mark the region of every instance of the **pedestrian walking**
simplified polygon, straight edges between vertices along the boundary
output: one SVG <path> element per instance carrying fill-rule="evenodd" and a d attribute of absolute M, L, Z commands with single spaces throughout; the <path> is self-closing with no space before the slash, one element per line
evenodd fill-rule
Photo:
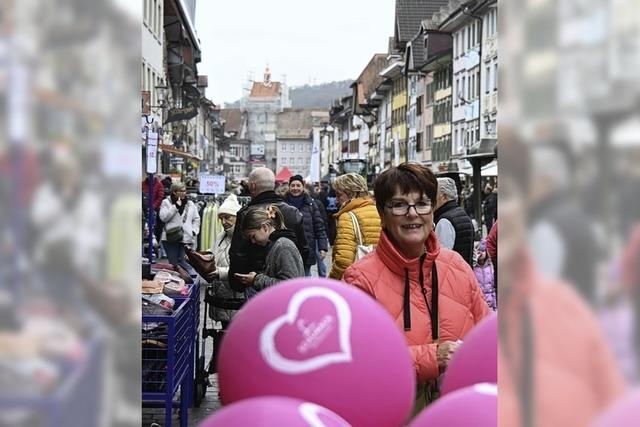
<path fill-rule="evenodd" d="M 459 253 L 468 264 L 473 268 L 474 238 L 474 229 L 472 221 L 466 213 L 458 204 L 458 191 L 454 180 L 450 178 L 437 178 L 438 184 L 434 216 L 435 226 L 435 232 L 442 247 L 453 250 Z"/>
<path fill-rule="evenodd" d="M 248 300 L 258 292 L 279 282 L 297 277 L 303 277 L 305 273 L 303 260 L 296 246 L 297 236 L 293 231 L 286 228 L 283 215 L 275 205 L 270 205 L 265 208 L 260 207 L 249 210 L 243 217 L 242 224 L 242 231 L 253 244 L 266 248 L 266 257 L 263 272 L 259 273 L 254 271 L 244 274 L 235 272 L 235 277 L 245 288 L 245 294 Z"/>
<path fill-rule="evenodd" d="M 329 277 L 340 280 L 346 268 L 352 264 L 356 258 L 358 236 L 354 227 L 354 219 L 360 231 L 363 245 L 376 245 L 380 236 L 381 227 L 380 218 L 374 202 L 368 191 L 365 179 L 357 173 L 349 173 L 337 177 L 333 185 L 340 208 L 335 215 L 337 222 L 335 243 L 332 252 L 332 265 Z"/>
<path fill-rule="evenodd" d="M 292 206 L 298 209 L 303 217 L 303 227 L 306 239 L 310 247 L 310 254 L 308 259 L 305 264 L 305 276 L 311 276 L 311 266 L 318 264 L 318 272 L 321 277 L 326 277 L 326 268 L 324 264 L 324 259 L 328 250 L 328 240 L 326 234 L 325 224 L 322 215 L 321 210 L 318 206 L 319 203 L 311 197 L 310 193 L 304 189 L 304 181 L 301 175 L 293 175 L 289 181 L 289 189 L 285 196 L 285 200 Z M 323 272 L 324 276 L 319 273 Z"/>
<path fill-rule="evenodd" d="M 327 214 L 328 234 L 329 242 L 330 246 L 334 246 L 337 231 L 336 228 L 337 227 L 335 214 L 337 214 L 340 208 L 336 194 L 332 186 L 327 192 L 325 205 Z"/>
<path fill-rule="evenodd" d="M 162 232 L 161 240 L 169 262 L 174 265 L 179 264 L 188 271 L 192 270 L 191 266 L 186 262 L 185 257 L 184 244 L 195 250 L 197 245 L 197 239 L 200 229 L 200 216 L 194 203 L 186 198 L 186 185 L 181 182 L 172 184 L 170 196 L 164 199 L 161 204 L 159 215 L 164 224 L 164 228 Z"/>
<path fill-rule="evenodd" d="M 343 281 L 356 286 L 373 297 L 386 308 L 406 337 L 418 382 L 416 412 L 434 399 L 438 391 L 436 380 L 446 369 L 465 334 L 490 312 L 479 288 L 473 271 L 458 253 L 442 247 L 433 231 L 434 210 L 438 185 L 436 178 L 428 168 L 413 163 L 405 163 L 385 171 L 375 180 L 374 189 L 376 207 L 382 221 L 383 227 L 378 245 L 373 253 L 355 263 L 345 271 Z"/>

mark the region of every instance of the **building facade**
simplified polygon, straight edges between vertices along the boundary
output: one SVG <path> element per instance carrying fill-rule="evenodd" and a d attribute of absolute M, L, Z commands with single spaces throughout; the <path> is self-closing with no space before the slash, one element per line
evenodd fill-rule
<path fill-rule="evenodd" d="M 481 66 L 484 73 L 481 84 L 482 108 L 480 122 L 480 139 L 497 139 L 497 117 L 498 95 L 498 37 L 497 30 L 498 16 L 497 1 L 490 1 L 485 3 L 478 12 L 483 17 L 482 34 L 482 55 Z"/>
<path fill-rule="evenodd" d="M 278 114 L 291 106 L 286 83 L 273 81 L 268 66 L 265 71 L 263 81 L 250 83 L 250 89 L 246 92 L 241 101 L 241 111 L 247 115 L 247 137 L 251 142 L 251 169 L 258 167 L 265 166 L 277 173 L 277 144 L 276 137 L 278 125 Z"/>

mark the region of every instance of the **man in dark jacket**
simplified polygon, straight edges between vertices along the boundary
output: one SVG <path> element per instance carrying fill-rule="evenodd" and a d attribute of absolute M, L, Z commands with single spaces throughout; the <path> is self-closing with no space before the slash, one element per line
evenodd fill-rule
<path fill-rule="evenodd" d="M 458 191 L 454 180 L 450 178 L 438 178 L 438 188 L 436 196 L 436 203 L 434 215 L 435 231 L 441 246 L 458 252 L 469 265 L 473 267 L 474 233 L 473 223 L 467 214 L 457 203 L 458 197 Z"/>
<path fill-rule="evenodd" d="M 304 182 L 301 175 L 293 175 L 289 181 L 289 190 L 286 195 L 285 200 L 292 206 L 296 207 L 302 214 L 304 219 L 303 222 L 306 239 L 310 246 L 310 257 L 304 265 L 306 276 L 311 276 L 311 266 L 317 263 L 318 267 L 318 275 L 321 277 L 326 277 L 326 267 L 324 264 L 324 259 L 328 250 L 328 242 L 326 231 L 325 222 L 320 208 L 317 206 L 321 204 L 312 197 L 310 192 L 304 192 Z"/>
<path fill-rule="evenodd" d="M 274 190 L 275 186 L 275 177 L 272 171 L 264 167 L 255 169 L 250 173 L 248 186 L 252 199 L 249 204 L 238 211 L 235 230 L 233 235 L 229 252 L 230 263 L 228 277 L 231 288 L 238 292 L 244 292 L 245 286 L 236 278 L 235 273 L 245 274 L 253 271 L 259 273 L 263 272 L 266 253 L 266 248 L 252 243 L 242 235 L 242 223 L 246 212 L 250 209 L 259 208 L 263 209 L 270 205 L 276 205 L 284 216 L 286 228 L 295 232 L 297 239 L 296 245 L 306 265 L 310 255 L 310 247 L 306 239 L 303 226 L 303 216 L 296 208 L 286 203 L 283 198 L 277 195 Z"/>

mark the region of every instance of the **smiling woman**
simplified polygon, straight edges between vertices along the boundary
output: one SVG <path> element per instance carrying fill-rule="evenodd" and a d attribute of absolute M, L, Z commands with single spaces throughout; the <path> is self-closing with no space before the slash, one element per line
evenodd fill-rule
<path fill-rule="evenodd" d="M 433 211 L 438 183 L 432 172 L 423 166 L 405 163 L 384 172 L 378 177 L 374 185 L 376 204 L 382 223 L 382 230 L 377 248 L 372 254 L 355 263 L 344 272 L 343 281 L 358 287 L 378 300 L 396 320 L 397 326 L 403 330 L 413 359 L 418 384 L 416 410 L 422 408 L 438 394 L 437 378 L 447 367 L 462 338 L 475 324 L 489 313 L 472 270 L 458 253 L 441 247 L 433 231 Z"/>

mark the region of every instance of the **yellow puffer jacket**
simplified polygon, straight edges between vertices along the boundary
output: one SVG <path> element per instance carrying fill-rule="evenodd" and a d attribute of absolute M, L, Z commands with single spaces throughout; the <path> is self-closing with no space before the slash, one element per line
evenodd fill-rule
<path fill-rule="evenodd" d="M 363 245 L 377 245 L 381 230 L 380 219 L 375 204 L 371 198 L 358 198 L 350 201 L 341 208 L 339 212 L 334 215 L 337 219 L 336 232 L 336 237 L 332 251 L 332 265 L 329 277 L 335 279 L 340 280 L 346 268 L 350 266 L 354 261 L 356 255 L 357 241 L 351 217 L 348 212 L 352 211 L 358 220 L 363 237 Z"/>

